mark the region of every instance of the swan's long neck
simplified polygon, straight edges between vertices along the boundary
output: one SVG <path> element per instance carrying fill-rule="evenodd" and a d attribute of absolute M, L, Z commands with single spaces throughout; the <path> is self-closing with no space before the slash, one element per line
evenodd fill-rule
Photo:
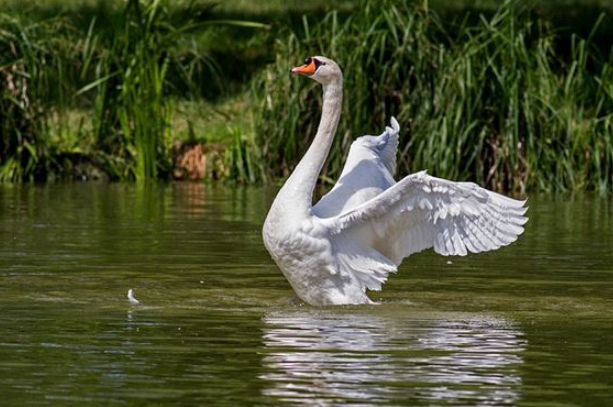
<path fill-rule="evenodd" d="M 342 76 L 323 86 L 323 105 L 321 118 L 316 135 L 311 145 L 281 190 L 277 199 L 282 199 L 286 205 L 291 205 L 292 211 L 305 216 L 309 216 L 312 206 L 312 194 L 321 170 L 330 150 L 339 121 L 342 107 L 343 84 Z"/>

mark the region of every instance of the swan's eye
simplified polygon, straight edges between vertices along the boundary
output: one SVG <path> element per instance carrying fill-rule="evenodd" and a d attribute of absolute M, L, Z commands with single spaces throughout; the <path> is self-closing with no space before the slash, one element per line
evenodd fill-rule
<path fill-rule="evenodd" d="M 313 58 L 313 61 L 315 65 L 316 69 L 323 65 L 325 65 L 325 62 L 323 62 L 315 58 Z"/>
<path fill-rule="evenodd" d="M 307 57 L 306 59 L 305 57 L 304 63 L 305 65 L 309 65 L 311 63 L 312 59 L 311 57 Z"/>

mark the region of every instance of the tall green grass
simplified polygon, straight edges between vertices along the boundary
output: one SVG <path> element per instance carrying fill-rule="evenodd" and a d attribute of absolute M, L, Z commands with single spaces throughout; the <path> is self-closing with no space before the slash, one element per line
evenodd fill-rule
<path fill-rule="evenodd" d="M 213 80 L 203 86 L 216 87 L 222 82 L 218 68 L 213 61 L 193 50 L 192 34 L 211 22 L 201 15 L 209 7 L 193 2 L 177 7 L 167 0 L 153 0 L 145 2 L 138 0 L 128 0 L 123 13 L 110 28 L 94 29 L 97 21 L 92 21 L 91 42 L 94 52 L 88 58 L 85 65 L 86 70 L 92 63 L 94 75 L 84 70 L 83 76 L 93 77 L 93 81 L 82 88 L 78 93 L 96 91 L 94 115 L 97 135 L 97 148 L 109 158 L 115 158 L 114 162 L 107 160 L 115 178 L 144 180 L 169 177 L 171 168 L 169 146 L 171 139 L 169 132 L 172 93 L 179 91 L 188 97 L 199 96 L 202 84 L 198 83 L 203 71 Z"/>
<path fill-rule="evenodd" d="M 603 57 L 590 45 L 590 39 L 573 36 L 569 58 L 563 60 L 557 53 L 555 32 L 549 23 L 515 2 L 507 1 L 491 18 L 481 17 L 474 23 L 474 17 L 443 23 L 427 3 L 386 0 L 375 2 L 363 0 L 352 15 L 342 21 L 334 11 L 317 24 L 305 17 L 302 30 L 287 30 L 276 43 L 276 60 L 254 85 L 252 95 L 257 114 L 255 140 L 251 150 L 259 158 L 258 177 L 265 180 L 286 177 L 301 157 L 315 132 L 321 108 L 320 92 L 317 85 L 304 79 L 288 79 L 287 70 L 308 55 L 326 55 L 339 62 L 345 73 L 345 104 L 336 142 L 321 176 L 323 181 L 336 179 L 342 167 L 344 157 L 355 137 L 364 134 L 377 134 L 394 114 L 402 126 L 399 162 L 400 172 L 404 174 L 425 168 L 435 175 L 452 179 L 473 180 L 495 190 L 557 190 L 586 188 L 604 191 L 611 188 L 613 169 L 612 121 L 613 117 L 612 62 L 613 54 Z"/>
<path fill-rule="evenodd" d="M 106 174 L 110 179 L 130 179 L 143 180 L 170 177 L 172 154 L 170 145 L 177 135 L 171 132 L 172 114 L 183 101 L 197 100 L 223 93 L 224 73 L 203 47 L 209 34 L 221 25 L 263 29 L 264 24 L 238 20 L 216 19 L 210 15 L 211 4 L 200 1 L 173 2 L 169 0 L 128 0 L 101 2 L 86 9 L 92 16 L 85 31 L 72 21 L 82 22 L 82 15 L 75 19 L 60 17 L 33 23 L 27 15 L 11 16 L 0 13 L 0 167 L 0 180 L 11 181 L 45 180 L 54 174 L 74 170 L 75 166 L 86 165 Z M 75 111 L 80 118 L 75 128 Z"/>
<path fill-rule="evenodd" d="M 229 31 L 228 25 L 252 28 L 265 25 L 235 20 L 235 11 L 215 17 L 207 1 L 133 0 L 90 1 L 85 8 L 73 5 L 63 15 L 51 18 L 60 2 L 43 13 L 0 15 L 0 181 L 44 181 L 58 174 L 72 174 L 82 166 L 116 180 L 144 180 L 171 176 L 172 144 L 177 138 L 178 122 L 194 143 L 205 139 L 192 124 L 203 100 L 217 102 L 226 90 L 240 93 L 235 102 L 215 111 L 217 121 L 210 127 L 224 133 L 225 137 L 205 137 L 226 146 L 217 176 L 248 184 L 285 178 L 300 159 L 315 132 L 321 108 L 319 86 L 302 78 L 288 79 L 287 70 L 309 55 L 324 54 L 337 60 L 345 70 L 345 108 L 338 136 L 321 179 L 331 183 L 339 174 L 351 142 L 359 135 L 379 133 L 391 115 L 397 116 L 403 129 L 399 165 L 402 174 L 425 168 L 435 175 L 456 179 L 471 179 L 497 190 L 547 190 L 580 189 L 611 190 L 613 160 L 613 56 L 600 40 L 595 47 L 590 33 L 561 41 L 555 28 L 528 8 L 511 1 L 484 16 L 477 13 L 444 20 L 425 3 L 400 0 L 360 0 L 356 3 L 336 2 L 344 8 L 339 12 L 308 14 L 299 19 L 298 7 L 283 18 L 281 12 L 257 14 L 257 19 L 275 18 L 272 31 Z M 176 119 L 187 104 L 192 117 Z M 229 56 L 237 50 L 241 55 L 241 63 Z M 275 49 L 262 47 L 276 37 Z M 226 85 L 229 75 L 235 82 Z"/>
<path fill-rule="evenodd" d="M 128 0 L 122 20 L 113 30 L 111 38 L 101 52 L 96 69 L 100 77 L 83 89 L 88 91 L 93 85 L 100 86 L 96 99 L 97 143 L 101 150 L 112 156 L 125 157 L 129 164 L 125 169 L 129 174 L 117 174 L 122 178 L 133 177 L 138 180 L 155 179 L 160 175 L 168 173 L 169 165 L 163 161 L 166 149 L 164 134 L 168 121 L 168 101 L 164 97 L 167 70 L 170 62 L 169 49 L 173 44 L 175 26 L 168 25 L 168 9 L 161 1 L 156 0 L 144 5 L 137 0 Z M 104 44 L 105 40 L 101 38 L 96 38 L 98 43 Z"/>
<path fill-rule="evenodd" d="M 45 98 L 46 83 L 51 80 L 46 70 L 41 68 L 39 61 L 49 64 L 54 64 L 53 53 L 49 53 L 50 45 L 48 39 L 43 39 L 43 33 L 47 27 L 43 24 L 27 26 L 23 26 L 17 21 L 7 16 L 0 16 L 0 24 L 3 28 L 0 32 L 0 181 L 15 181 L 25 179 L 34 179 L 40 175 L 49 164 L 49 140 L 39 136 L 45 133 L 47 118 L 40 101 Z"/>

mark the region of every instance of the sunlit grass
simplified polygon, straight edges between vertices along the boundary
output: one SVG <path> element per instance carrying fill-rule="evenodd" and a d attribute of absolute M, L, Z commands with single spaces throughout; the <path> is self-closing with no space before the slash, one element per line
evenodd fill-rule
<path fill-rule="evenodd" d="M 176 99 L 170 103 L 171 115 L 170 126 L 176 140 L 183 141 L 191 141 L 214 144 L 229 144 L 235 129 L 248 129 L 250 125 L 250 117 L 249 108 L 243 94 L 237 97 L 229 98 L 213 103 L 205 101 L 188 101 Z"/>

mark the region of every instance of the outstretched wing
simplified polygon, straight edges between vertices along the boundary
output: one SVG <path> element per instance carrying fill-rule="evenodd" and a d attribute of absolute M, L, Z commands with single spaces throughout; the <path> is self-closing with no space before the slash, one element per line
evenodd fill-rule
<path fill-rule="evenodd" d="M 386 131 L 378 136 L 363 136 L 355 140 L 352 144 L 343 170 L 337 182 L 330 192 L 324 196 L 313 208 L 313 213 L 317 216 L 323 218 L 332 217 L 356 207 L 375 197 L 395 183 L 393 176 L 396 166 L 396 155 L 397 151 L 399 126 L 396 119 L 391 117 L 391 127 L 386 127 Z"/>
<path fill-rule="evenodd" d="M 346 239 L 356 239 L 376 250 L 398 265 L 403 259 L 411 254 L 433 247 L 436 252 L 443 255 L 466 255 L 469 251 L 474 253 L 493 250 L 511 243 L 524 231 L 523 226 L 527 220 L 525 202 L 509 198 L 467 182 L 454 182 L 432 177 L 423 171 L 408 176 L 372 199 L 335 217 L 321 220 L 331 235 Z"/>

